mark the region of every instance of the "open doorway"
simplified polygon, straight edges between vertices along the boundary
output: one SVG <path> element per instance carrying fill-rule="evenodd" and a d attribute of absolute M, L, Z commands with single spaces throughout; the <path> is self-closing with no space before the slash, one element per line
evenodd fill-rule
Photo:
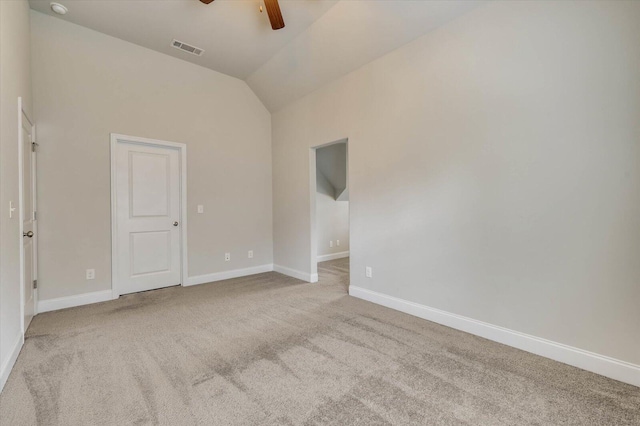
<path fill-rule="evenodd" d="M 349 191 L 348 162 L 348 139 L 342 139 L 337 141 L 311 148 L 310 182 L 311 200 L 311 268 L 313 281 L 317 280 L 319 271 L 321 280 L 323 272 L 334 277 L 341 276 L 348 286 L 350 243 Z"/>

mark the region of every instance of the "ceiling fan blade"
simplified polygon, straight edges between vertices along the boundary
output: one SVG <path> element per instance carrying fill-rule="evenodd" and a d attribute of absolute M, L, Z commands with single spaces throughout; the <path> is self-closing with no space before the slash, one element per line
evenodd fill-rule
<path fill-rule="evenodd" d="M 200 0 L 201 2 L 205 4 L 209 4 L 215 0 Z"/>
<path fill-rule="evenodd" d="M 285 25 L 279 5 L 277 0 L 264 0 L 264 2 L 269 18 L 271 25 L 273 30 L 277 30 L 285 27 Z"/>

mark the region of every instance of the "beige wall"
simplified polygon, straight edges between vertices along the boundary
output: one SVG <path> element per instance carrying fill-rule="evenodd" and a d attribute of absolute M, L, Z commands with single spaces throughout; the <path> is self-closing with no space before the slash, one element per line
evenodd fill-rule
<path fill-rule="evenodd" d="M 316 228 L 318 244 L 317 251 L 317 255 L 319 256 L 349 251 L 349 205 L 348 201 L 337 201 L 335 198 L 335 189 L 324 176 L 324 175 L 317 170 L 316 181 L 317 188 L 316 195 Z M 340 240 L 340 246 L 337 246 L 337 240 Z M 333 241 L 333 247 L 330 247 L 330 241 Z"/>
<path fill-rule="evenodd" d="M 109 136 L 111 132 L 188 144 L 188 245 L 189 277 L 272 263 L 271 150 L 270 114 L 243 81 L 36 12 L 32 12 L 34 95 L 40 145 L 39 161 L 40 278 L 41 300 L 111 289 L 110 173 Z M 96 268 L 96 280 L 85 281 L 86 268 Z M 232 252 L 232 262 L 224 262 L 224 252 Z M 205 206 L 205 214 L 196 214 L 198 204 Z M 247 259 L 247 250 L 254 250 L 254 259 Z"/>
<path fill-rule="evenodd" d="M 472 12 L 309 95 L 273 115 L 274 213 L 274 262 L 280 265 L 310 273 L 309 147 L 348 137 L 351 223 L 351 284 L 439 309 L 620 359 L 640 365 L 640 283 L 640 24 L 640 2 L 523 2 L 493 2 Z M 373 267 L 373 278 L 365 279 L 365 266 Z"/>
<path fill-rule="evenodd" d="M 31 115 L 30 37 L 29 6 L 27 1 L 17 0 L 15 1 L 0 1 L 0 368 L 4 369 L 11 353 L 21 335 L 20 320 L 19 246 L 21 237 L 19 233 L 19 211 L 14 212 L 13 219 L 9 219 L 9 204 L 11 200 L 17 206 L 18 200 L 18 97 L 22 97 L 25 111 Z"/>

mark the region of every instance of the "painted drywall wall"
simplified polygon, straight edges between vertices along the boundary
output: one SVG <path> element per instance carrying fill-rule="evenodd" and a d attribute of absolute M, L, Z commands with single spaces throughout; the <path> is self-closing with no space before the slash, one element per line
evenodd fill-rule
<path fill-rule="evenodd" d="M 13 218 L 9 219 L 9 202 L 18 207 L 18 97 L 23 97 L 23 107 L 28 114 L 32 114 L 30 60 L 30 31 L 29 8 L 27 1 L 0 1 L 0 8 L 0 232 L 0 366 L 3 370 L 0 375 L 7 373 L 5 369 L 15 347 L 21 337 L 19 264 L 20 250 L 20 237 L 19 210 L 14 211 Z"/>
<path fill-rule="evenodd" d="M 640 309 L 640 95 L 640 2 L 491 2 L 342 78 L 273 114 L 274 234 L 274 262 L 308 273 L 310 245 L 309 147 L 348 137 L 351 223 L 351 285 L 353 285 L 640 365 Z M 365 278 L 365 266 L 373 267 L 373 278 Z"/>
<path fill-rule="evenodd" d="M 110 173 L 109 136 L 111 132 L 187 144 L 188 251 L 189 277 L 272 263 L 271 150 L 271 116 L 245 82 L 37 12 L 32 12 L 33 72 L 34 97 L 40 147 L 39 162 L 40 284 L 42 300 L 111 289 Z M 86 268 L 96 268 L 96 280 L 85 280 Z M 224 262 L 224 252 L 232 252 L 232 261 Z M 204 205 L 204 214 L 197 214 L 197 205 Z M 248 259 L 247 251 L 254 250 L 254 259 Z"/>
<path fill-rule="evenodd" d="M 316 196 L 316 229 L 318 241 L 317 256 L 349 251 L 349 210 L 348 201 L 337 201 L 336 198 L 335 188 L 322 173 L 317 167 L 316 172 L 316 183 L 317 187 Z M 330 247 L 330 241 L 333 241 L 333 247 Z M 341 246 L 336 245 L 338 240 Z"/>

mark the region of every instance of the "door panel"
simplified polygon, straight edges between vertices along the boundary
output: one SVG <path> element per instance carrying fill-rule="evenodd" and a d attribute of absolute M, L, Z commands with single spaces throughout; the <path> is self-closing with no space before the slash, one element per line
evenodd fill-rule
<path fill-rule="evenodd" d="M 180 151 L 176 148 L 156 146 L 119 141 L 116 145 L 115 167 L 116 179 L 115 216 L 116 226 L 116 258 L 117 272 L 114 278 L 115 287 L 120 295 L 181 284 L 180 191 Z"/>
<path fill-rule="evenodd" d="M 171 233 L 167 231 L 159 231 L 157 232 L 139 232 L 130 234 L 131 240 L 130 250 L 131 254 L 131 265 L 132 269 L 131 274 L 132 276 L 141 274 L 167 272 L 171 272 Z"/>
<path fill-rule="evenodd" d="M 35 291 L 33 287 L 33 282 L 35 278 L 34 245 L 35 230 L 34 217 L 34 190 L 35 176 L 33 168 L 35 153 L 32 153 L 32 132 L 31 125 L 26 117 L 23 115 L 21 119 L 22 155 L 22 177 L 23 181 L 22 194 L 23 258 L 23 303 L 24 308 L 23 331 L 26 331 L 35 313 Z"/>
<path fill-rule="evenodd" d="M 156 216 L 165 216 L 169 213 L 170 187 L 170 165 L 168 155 L 163 155 L 135 152 L 130 152 L 130 185 L 131 217 Z M 155 176 L 150 180 L 148 176 Z"/>

